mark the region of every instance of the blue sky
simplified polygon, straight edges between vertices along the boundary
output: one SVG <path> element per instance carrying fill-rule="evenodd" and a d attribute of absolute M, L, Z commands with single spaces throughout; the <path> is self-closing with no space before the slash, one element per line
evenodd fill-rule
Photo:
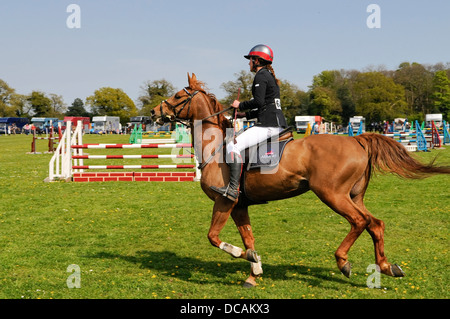
<path fill-rule="evenodd" d="M 107 86 L 123 89 L 133 100 L 137 100 L 142 83 L 164 78 L 180 89 L 187 84 L 187 72 L 194 72 L 200 80 L 206 82 L 209 90 L 221 99 L 225 94 L 220 85 L 235 78 L 235 73 L 248 69 L 247 61 L 243 57 L 254 45 L 262 43 L 272 46 L 275 56 L 273 65 L 278 77 L 296 85 L 306 91 L 314 75 L 324 70 L 339 69 L 352 69 L 363 70 L 368 67 L 382 65 L 393 70 L 403 61 L 431 64 L 450 62 L 450 0 L 317 0 L 313 1 L 289 0 L 229 0 L 225 1 L 201 0 L 182 1 L 174 0 L 17 0 L 1 0 L 0 5 L 0 27 L 2 31 L 0 57 L 0 77 L 19 93 L 28 94 L 35 90 L 62 95 L 69 106 L 76 97 L 84 99 L 98 89 Z M 67 6 L 73 3 L 81 8 L 81 28 L 68 29 L 66 21 L 71 13 L 66 12 Z M 366 10 L 369 4 L 377 4 L 381 10 L 381 28 L 368 28 L 366 21 L 370 14 Z"/>

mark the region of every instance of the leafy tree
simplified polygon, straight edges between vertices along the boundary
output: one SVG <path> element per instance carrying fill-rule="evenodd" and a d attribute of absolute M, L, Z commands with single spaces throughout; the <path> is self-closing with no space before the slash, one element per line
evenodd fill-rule
<path fill-rule="evenodd" d="M 14 93 L 11 97 L 10 101 L 11 105 L 14 109 L 15 115 L 13 116 L 20 117 L 27 117 L 31 118 L 31 106 L 29 102 L 28 101 L 28 96 Z"/>
<path fill-rule="evenodd" d="M 367 122 L 380 122 L 386 120 L 392 121 L 394 118 L 404 116 L 406 112 L 406 104 L 403 86 L 395 83 L 392 78 L 386 76 L 380 72 L 367 72 L 358 74 L 353 85 L 353 91 L 355 102 L 355 109 L 357 114 L 365 117 Z"/>
<path fill-rule="evenodd" d="M 66 106 L 65 106 L 63 97 L 60 95 L 54 94 L 52 93 L 48 95 L 51 102 L 51 109 L 50 113 L 51 117 L 55 117 L 62 118 L 66 110 Z"/>
<path fill-rule="evenodd" d="M 448 119 L 448 117 L 450 114 L 450 81 L 447 75 L 446 71 L 442 70 L 443 71 L 437 71 L 434 76 L 433 81 L 433 90 L 432 97 L 434 108 L 433 112 L 439 112 L 443 114 L 443 117 Z"/>
<path fill-rule="evenodd" d="M 89 117 L 91 116 L 87 111 L 84 106 L 84 105 L 83 101 L 79 98 L 75 98 L 71 106 L 69 106 L 67 112 L 64 114 L 67 116 L 87 117 Z"/>
<path fill-rule="evenodd" d="M 327 70 L 323 71 L 319 74 L 313 77 L 312 88 L 321 87 L 325 87 L 333 89 L 335 89 L 341 85 L 342 80 L 342 76 L 340 72 L 336 70 Z"/>
<path fill-rule="evenodd" d="M 13 88 L 9 87 L 7 83 L 0 79 L 0 117 L 29 117 L 33 116 L 40 117 L 61 117 L 65 107 L 62 96 L 54 94 L 48 96 L 44 93 L 39 91 L 32 91 L 32 93 L 28 95 L 17 94 Z"/>
<path fill-rule="evenodd" d="M 432 73 L 419 63 L 414 63 L 404 62 L 399 65 L 399 67 L 393 74 L 393 78 L 396 83 L 401 84 L 404 88 L 405 93 L 404 93 L 407 104 L 407 115 L 410 117 L 417 113 L 428 113 L 432 107 L 432 104 L 430 98 L 432 91 Z"/>
<path fill-rule="evenodd" d="M 37 91 L 32 91 L 32 93 L 28 96 L 27 100 L 30 104 L 32 110 L 33 110 L 35 118 L 36 117 L 48 117 L 52 116 L 52 100 L 46 96 L 43 92 Z"/>
<path fill-rule="evenodd" d="M 16 112 L 15 108 L 12 104 L 11 102 L 15 94 L 15 90 L 9 86 L 6 82 L 0 79 L 0 117 L 14 117 Z"/>
<path fill-rule="evenodd" d="M 313 77 L 313 81 L 310 92 L 311 98 L 315 97 L 311 103 L 309 111 L 311 115 L 320 115 L 329 120 L 339 123 L 348 121 L 350 117 L 355 115 L 355 105 L 350 87 L 354 77 L 359 73 L 354 71 L 348 72 L 343 70 L 339 71 L 335 70 L 326 70 Z M 327 94 L 329 100 L 327 103 L 323 104 L 323 94 Z M 324 87 L 327 90 L 323 90 Z"/>
<path fill-rule="evenodd" d="M 355 108 L 355 103 L 352 96 L 350 88 L 348 84 L 347 84 L 337 88 L 336 93 L 336 97 L 340 100 L 341 108 L 341 123 L 346 122 L 347 122 L 349 118 L 355 115 L 356 115 Z"/>
<path fill-rule="evenodd" d="M 291 114 L 290 115 L 290 116 L 292 120 L 291 125 L 295 125 L 295 116 L 300 115 L 308 115 L 308 111 L 310 104 L 310 97 L 309 93 L 302 90 L 300 90 L 296 92 L 297 98 L 299 100 L 300 104 L 297 109 L 295 113 Z M 289 106 L 288 108 L 288 113 L 289 111 Z"/>
<path fill-rule="evenodd" d="M 283 112 L 289 125 L 295 126 L 295 116 L 303 113 L 302 105 L 308 105 L 308 95 L 304 92 L 300 90 L 297 86 L 285 80 L 280 80 L 280 96 Z"/>
<path fill-rule="evenodd" d="M 135 104 L 123 90 L 118 88 L 103 87 L 95 91 L 92 96 L 87 97 L 86 104 L 90 106 L 92 111 L 94 115 L 105 116 L 105 115 L 112 116 L 119 116 L 122 124 L 124 124 L 129 121 L 130 117 L 137 116 L 137 110 Z"/>
<path fill-rule="evenodd" d="M 238 73 L 235 73 L 236 80 L 223 83 L 219 86 L 227 92 L 227 96 L 220 101 L 224 105 L 231 105 L 237 97 L 238 89 L 241 88 L 240 99 L 241 101 L 248 100 L 252 99 L 252 90 L 251 92 L 254 77 L 253 73 L 248 71 L 242 70 Z"/>
<path fill-rule="evenodd" d="M 163 101 L 171 96 L 175 94 L 175 89 L 173 85 L 169 82 L 164 79 L 159 80 L 145 82 L 141 87 L 142 95 L 138 99 L 141 105 L 140 115 L 148 115 L 152 109 L 158 105 Z"/>
<path fill-rule="evenodd" d="M 317 86 L 310 90 L 310 105 L 309 110 L 312 115 L 319 115 L 323 117 L 327 120 L 340 123 L 342 119 L 341 118 L 342 108 L 340 100 L 338 99 L 335 91 L 330 88 L 326 87 Z"/>

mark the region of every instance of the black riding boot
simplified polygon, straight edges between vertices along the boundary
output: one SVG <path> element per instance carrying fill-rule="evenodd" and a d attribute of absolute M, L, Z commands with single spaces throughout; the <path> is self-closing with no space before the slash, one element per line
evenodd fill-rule
<path fill-rule="evenodd" d="M 218 188 L 220 187 L 210 186 L 211 189 L 226 197 L 233 202 L 237 200 L 239 196 L 239 190 L 240 180 L 242 168 L 242 159 L 240 154 L 232 153 L 233 160 L 227 161 L 227 163 L 230 169 L 230 180 L 228 185 L 224 187 Z"/>

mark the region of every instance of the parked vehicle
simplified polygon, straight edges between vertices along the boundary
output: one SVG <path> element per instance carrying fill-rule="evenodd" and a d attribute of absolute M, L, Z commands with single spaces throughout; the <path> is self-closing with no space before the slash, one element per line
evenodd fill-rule
<path fill-rule="evenodd" d="M 3 117 L 5 118 L 0 118 L 0 135 L 1 133 L 6 134 L 8 134 L 8 127 L 9 127 L 11 131 L 11 128 L 17 128 L 20 132 L 25 125 L 29 123 L 29 122 L 28 118 L 8 117 Z"/>
<path fill-rule="evenodd" d="M 121 130 L 120 117 L 110 116 L 96 116 L 92 118 L 93 125 L 93 132 L 97 134 L 105 134 L 112 133 L 119 134 Z"/>
<path fill-rule="evenodd" d="M 321 116 L 311 116 L 307 115 L 309 116 L 295 116 L 296 129 L 297 133 L 305 133 L 307 129 L 309 124 L 311 128 L 312 128 L 314 124 L 319 125 L 321 124 L 323 120 Z"/>
<path fill-rule="evenodd" d="M 82 120 L 83 129 L 85 133 L 89 132 L 90 128 L 91 130 L 91 125 L 90 118 L 88 117 L 81 117 L 71 116 L 68 116 L 64 117 L 64 122 L 71 121 L 72 123 L 72 127 L 76 127 L 78 123 L 78 121 Z"/>
<path fill-rule="evenodd" d="M 349 119 L 349 129 L 352 128 L 354 134 L 355 133 L 356 135 L 357 132 L 364 133 L 366 130 L 365 122 L 365 118 L 362 116 L 354 116 Z M 362 129 L 361 127 L 362 125 Z"/>

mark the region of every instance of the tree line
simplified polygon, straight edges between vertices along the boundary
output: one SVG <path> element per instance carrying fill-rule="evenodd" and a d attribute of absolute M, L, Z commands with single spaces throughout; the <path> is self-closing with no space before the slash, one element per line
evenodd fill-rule
<path fill-rule="evenodd" d="M 450 64 L 439 63 L 432 65 L 405 62 L 400 64 L 396 70 L 388 70 L 382 67 L 372 68 L 363 71 L 353 70 L 325 70 L 313 77 L 312 83 L 307 90 L 302 90 L 288 81 L 281 79 L 280 89 L 282 106 L 289 124 L 294 125 L 295 115 L 319 115 L 330 121 L 347 126 L 350 116 L 363 115 L 368 123 L 390 121 L 398 117 L 421 121 L 425 120 L 425 114 L 442 113 L 444 118 L 448 120 L 450 115 Z M 99 89 L 85 99 L 76 98 L 70 106 L 65 105 L 60 95 L 34 91 L 27 95 L 17 94 L 4 80 L 0 79 L 0 117 L 35 117 L 93 116 L 102 115 L 119 116 L 123 125 L 133 116 L 150 114 L 150 110 L 175 93 L 176 89 L 170 82 L 164 79 L 144 82 L 140 88 L 142 92 L 135 102 L 122 89 L 105 87 Z M 252 99 L 251 88 L 254 74 L 244 70 L 235 74 L 235 79 L 220 85 L 227 95 L 219 101 L 224 105 L 229 105 L 237 96 L 238 88 L 241 88 L 240 100 Z"/>
<path fill-rule="evenodd" d="M 445 120 L 450 120 L 450 63 L 445 64 L 439 63 L 432 65 L 404 62 L 395 70 L 388 70 L 383 67 L 373 68 L 364 71 L 352 70 L 326 70 L 313 77 L 312 83 L 307 90 L 301 90 L 295 85 L 285 80 L 281 80 L 280 91 L 283 110 L 290 125 L 295 125 L 295 115 L 319 115 L 330 121 L 347 126 L 350 117 L 357 115 L 364 116 L 368 123 L 380 123 L 384 121 L 392 121 L 396 118 L 406 118 L 410 121 L 417 121 L 421 122 L 425 120 L 425 114 L 442 113 Z M 236 75 L 236 80 L 222 84 L 222 88 L 229 94 L 222 102 L 229 105 L 235 97 L 239 86 L 242 90 L 241 94 L 242 100 L 251 98 L 252 73 L 242 71 Z"/>

